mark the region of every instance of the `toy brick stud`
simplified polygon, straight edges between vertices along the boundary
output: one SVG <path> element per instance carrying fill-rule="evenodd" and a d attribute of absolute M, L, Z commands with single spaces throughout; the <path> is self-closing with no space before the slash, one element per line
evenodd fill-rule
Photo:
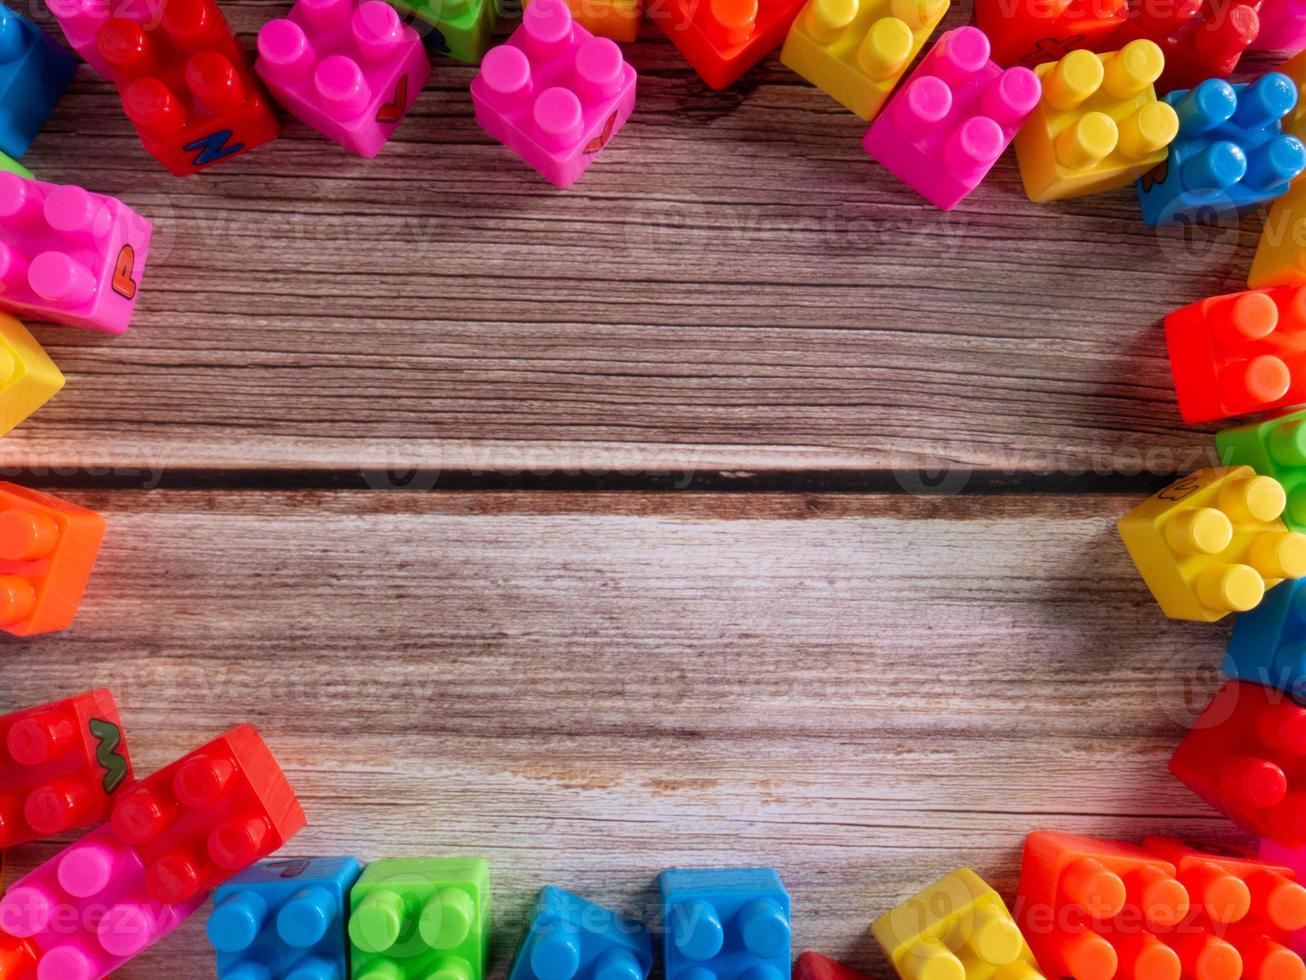
<path fill-rule="evenodd" d="M 672 41 L 707 85 L 715 89 L 723 89 L 734 83 L 749 69 L 783 42 L 803 4 L 803 0 L 670 0 L 654 12 L 653 19 Z"/>
<path fill-rule="evenodd" d="M 668 980 L 689 980 L 720 975 L 746 976 L 754 980 L 778 980 L 790 970 L 790 943 L 789 898 L 773 869 L 728 869 L 676 870 L 664 871 L 659 878 L 666 934 L 664 947 Z"/>

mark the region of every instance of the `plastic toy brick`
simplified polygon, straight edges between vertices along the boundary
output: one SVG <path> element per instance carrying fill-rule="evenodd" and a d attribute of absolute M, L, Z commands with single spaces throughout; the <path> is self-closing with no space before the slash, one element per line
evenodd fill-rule
<path fill-rule="evenodd" d="M 148 254 L 152 226 L 120 201 L 70 185 L 55 185 L 0 172 L 0 308 L 38 319 L 118 333 L 126 332 L 136 303 L 140 280 Z"/>
<path fill-rule="evenodd" d="M 635 41 L 638 36 L 644 9 L 644 0 L 567 0 L 574 21 L 597 37 L 605 37 L 618 42 L 627 43 Z"/>
<path fill-rule="evenodd" d="M 280 129 L 254 74 L 214 0 L 166 0 L 156 23 L 121 14 L 103 23 L 96 35 L 96 48 L 110 80 L 117 85 L 124 108 L 147 151 L 175 175 L 184 177 L 275 139 Z M 126 6 L 129 14 L 140 13 L 129 2 Z"/>
<path fill-rule="evenodd" d="M 72 624 L 104 536 L 105 522 L 99 514 L 51 495 L 0 481 L 0 629 L 14 635 L 25 636 L 62 630 Z"/>
<path fill-rule="evenodd" d="M 1031 68 L 1043 63 L 1059 60 L 1072 51 L 1083 49 L 1101 51 L 1124 22 L 1127 14 L 1127 0 L 975 0 L 976 25 L 992 40 L 992 59 L 1001 66 L 1024 65 Z"/>
<path fill-rule="evenodd" d="M 361 980 L 421 980 L 438 975 L 442 980 L 481 980 L 485 972 L 491 908 L 488 868 L 483 860 L 475 858 L 420 858 L 383 860 L 369 864 L 350 893 L 350 917 L 348 927 L 352 948 L 352 976 Z"/>
<path fill-rule="evenodd" d="M 808 0 L 789 31 L 781 55 L 781 62 L 867 121 L 875 117 L 949 8 L 949 0 Z"/>
<path fill-rule="evenodd" d="M 120 841 L 109 826 L 97 829 L 20 880 L 0 900 L 0 930 L 28 942 L 37 959 L 35 971 L 18 974 L 18 980 L 100 980 L 172 932 L 199 908 L 206 896 L 198 895 L 181 904 L 164 904 L 147 893 L 145 864 L 137 851 Z"/>
<path fill-rule="evenodd" d="M 1225 651 L 1223 671 L 1228 677 L 1269 687 L 1306 700 L 1306 592 L 1303 588 L 1306 579 L 1283 583 L 1269 591 L 1258 607 L 1237 617 Z"/>
<path fill-rule="evenodd" d="M 1042 84 L 1042 98 L 1027 124 L 1019 131 L 1014 142 L 1025 190 L 1032 201 L 1050 201 L 1086 195 L 1126 186 L 1166 159 L 1168 146 L 1178 133 L 1179 121 L 1173 106 L 1157 100 L 1153 83 L 1162 71 L 1163 57 L 1159 47 L 1149 40 L 1136 40 L 1118 52 L 1098 55 L 1086 50 L 1075 51 L 1054 64 L 1041 65 L 1035 70 Z"/>
<path fill-rule="evenodd" d="M 987 37 L 975 27 L 962 27 L 944 34 L 871 126 L 863 142 L 866 152 L 943 211 L 952 209 L 982 181 L 1040 100 L 1040 85 L 1032 70 L 1022 67 L 1003 69 L 990 60 Z"/>
<path fill-rule="evenodd" d="M 37 962 L 37 954 L 29 942 L 8 935 L 0 930 L 0 976 L 8 980 L 25 980 L 34 976 Z"/>
<path fill-rule="evenodd" d="M 1191 900 L 1172 863 L 1131 844 L 1039 831 L 1026 838 L 1015 907 L 1016 917 L 1039 962 L 1050 975 L 1083 980 L 1111 980 L 1115 977 L 1143 980 L 1180 980 L 1181 956 L 1157 936 L 1184 921 L 1191 908 Z M 1218 978 L 1197 974 L 1197 980 L 1214 980 Z"/>
<path fill-rule="evenodd" d="M 1262 860 L 1291 869 L 1298 883 L 1306 879 L 1306 848 L 1286 847 L 1267 839 L 1261 839 L 1257 851 Z M 1306 929 L 1288 937 L 1288 945 L 1300 955 L 1306 953 Z"/>
<path fill-rule="evenodd" d="M 0 151 L 0 172 L 11 173 L 30 179 L 33 177 L 32 172 L 15 160 Z"/>
<path fill-rule="evenodd" d="M 416 27 L 429 48 L 456 60 L 477 65 L 491 45 L 494 31 L 500 14 L 495 0 L 394 0 L 394 5 L 400 10 L 415 16 L 424 22 Z"/>
<path fill-rule="evenodd" d="M 569 186 L 587 169 L 594 157 L 623 126 L 633 110 L 637 77 L 613 40 L 595 37 L 573 22 L 564 0 L 536 0 L 524 11 L 522 24 L 503 45 L 491 49 L 471 85 L 476 122 L 559 188 Z"/>
<path fill-rule="evenodd" d="M 1165 55 L 1166 67 L 1157 87 L 1162 92 L 1194 87 L 1205 80 L 1229 76 L 1237 66 L 1243 53 L 1257 38 L 1260 22 L 1257 12 L 1263 0 L 1175 0 L 1169 3 L 1157 3 L 1146 0 L 1131 0 L 1129 15 L 1114 39 L 1115 47 L 1138 38 L 1148 38 L 1160 45 Z"/>
<path fill-rule="evenodd" d="M 63 388 L 65 378 L 36 340 L 19 321 L 0 312 L 0 435 L 6 434 L 32 414 Z"/>
<path fill-rule="evenodd" d="M 917 895 L 874 920 L 871 927 L 874 938 L 903 980 L 989 980 L 1000 973 L 1005 980 L 1042 977 L 1033 955 L 1005 904 L 995 891 L 970 869 L 961 868 L 946 875 Z"/>
<path fill-rule="evenodd" d="M 664 929 L 665 970 L 667 980 L 742 980 L 782 980 L 790 975 L 790 900 L 776 871 L 768 868 L 740 868 L 736 869 L 666 870 L 659 877 Z"/>
<path fill-rule="evenodd" d="M 1259 33 L 1251 47 L 1257 50 L 1301 51 L 1306 45 L 1306 0 L 1262 0 L 1259 12 Z"/>
<path fill-rule="evenodd" d="M 256 70 L 275 98 L 294 116 L 345 148 L 364 157 L 375 157 L 411 107 L 430 75 L 430 64 L 420 37 L 413 28 L 402 24 L 394 8 L 381 0 L 298 0 L 287 18 L 272 20 L 259 31 Z"/>
<path fill-rule="evenodd" d="M 111 692 L 98 689 L 66 700 L 30 708 L 0 717 L 0 848 L 8 848 L 106 820 L 114 796 L 132 783 L 132 768 L 120 718 Z"/>
<path fill-rule="evenodd" d="M 646 926 L 550 885 L 539 894 L 527 933 L 509 974 L 509 980 L 646 980 L 652 967 L 652 940 Z"/>
<path fill-rule="evenodd" d="M 22 156 L 50 117 L 76 71 L 77 63 L 57 42 L 29 20 L 7 7 L 0 4 L 0 151 L 15 157 Z"/>
<path fill-rule="evenodd" d="M 343 980 L 348 976 L 348 950 L 346 924 L 349 892 L 362 872 L 362 865 L 353 857 L 325 857 L 266 861 L 242 872 L 216 891 L 206 933 L 217 952 L 217 974 L 220 980 Z"/>
<path fill-rule="evenodd" d="M 1186 422 L 1195 423 L 1278 409 L 1306 401 L 1306 288 L 1289 286 L 1214 296 L 1174 311 L 1165 320 L 1166 339 L 1180 412 Z"/>
<path fill-rule="evenodd" d="M 1306 285 L 1306 181 L 1299 178 L 1283 196 L 1273 202 L 1248 277 L 1248 285 L 1254 289 L 1288 285 Z"/>
<path fill-rule="evenodd" d="M 845 964 L 813 951 L 806 951 L 797 958 L 793 971 L 793 980 L 871 980 L 870 976 Z"/>
<path fill-rule="evenodd" d="M 1272 418 L 1225 430 L 1217 434 L 1217 450 L 1221 461 L 1229 465 L 1251 466 L 1257 473 L 1274 478 L 1285 490 L 1287 501 L 1282 517 L 1285 524 L 1291 531 L 1306 531 L 1306 410 L 1300 409 Z"/>
<path fill-rule="evenodd" d="M 1223 686 L 1191 728 L 1170 760 L 1170 771 L 1202 799 L 1244 829 L 1290 847 L 1306 846 L 1306 768 L 1306 708 L 1274 689 L 1241 681 L 1230 681 Z"/>
<path fill-rule="evenodd" d="M 1129 553 L 1164 613 L 1172 619 L 1215 621 L 1230 613 L 1256 608 L 1266 591 L 1285 579 L 1294 579 L 1306 574 L 1306 535 L 1288 531 L 1280 518 L 1286 499 L 1283 489 L 1273 478 L 1257 475 L 1249 466 L 1200 470 L 1173 483 L 1133 508 L 1117 522 Z"/>
<path fill-rule="evenodd" d="M 1233 86 L 1217 78 L 1204 81 L 1194 89 L 1169 93 L 1165 100 L 1176 109 L 1180 122 L 1179 134 L 1170 147 L 1166 160 L 1141 178 L 1138 185 L 1143 220 L 1149 227 L 1244 212 L 1269 202 L 1287 192 L 1290 184 L 1306 167 L 1306 148 L 1298 138 L 1283 133 L 1283 121 L 1297 104 L 1297 90 L 1291 79 L 1280 73 L 1268 73 L 1250 84 Z"/>
<path fill-rule="evenodd" d="M 671 40 L 707 85 L 716 90 L 725 89 L 739 79 L 749 69 L 782 44 L 805 0 L 664 0 L 656 9 L 650 8 L 650 17 Z"/>

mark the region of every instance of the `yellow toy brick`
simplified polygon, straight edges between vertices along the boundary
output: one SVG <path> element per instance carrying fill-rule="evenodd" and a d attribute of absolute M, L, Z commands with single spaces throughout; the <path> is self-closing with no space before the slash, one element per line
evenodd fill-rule
<path fill-rule="evenodd" d="M 1073 51 L 1059 61 L 1034 68 L 1044 88 L 1041 100 L 1014 140 L 1021 175 L 1029 199 L 1038 202 L 1065 199 L 1125 187 L 1166 159 L 1167 149 L 1178 133 L 1179 123 L 1175 109 L 1156 97 L 1154 85 L 1164 69 L 1164 55 L 1158 44 L 1142 38 L 1128 44 L 1118 51 L 1099 55 L 1087 50 Z"/>
<path fill-rule="evenodd" d="M 1126 513 L 1118 522 L 1119 531 L 1136 566 L 1165 614 L 1173 619 L 1215 621 L 1232 612 L 1248 611 L 1258 605 L 1266 590 L 1283 580 L 1306 575 L 1306 535 L 1288 531 L 1281 517 L 1287 501 L 1283 487 L 1270 476 L 1258 476 L 1250 466 L 1198 470 L 1161 490 Z"/>
<path fill-rule="evenodd" d="M 950 7 L 948 0 L 808 0 L 791 26 L 781 53 L 781 62 L 865 120 L 874 118 Z"/>
<path fill-rule="evenodd" d="M 4 435 L 22 422 L 62 389 L 66 380 L 37 341 L 19 321 L 8 314 L 0 313 L 0 436 Z"/>
<path fill-rule="evenodd" d="M 1034 956 L 1000 896 L 971 870 L 962 867 L 872 922 L 872 934 L 902 980 L 1043 980 Z"/>

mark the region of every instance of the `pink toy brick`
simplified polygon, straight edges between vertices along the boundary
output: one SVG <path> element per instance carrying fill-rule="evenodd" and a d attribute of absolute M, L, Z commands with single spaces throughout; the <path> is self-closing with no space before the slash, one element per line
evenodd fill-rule
<path fill-rule="evenodd" d="M 70 185 L 55 185 L 0 171 L 0 308 L 32 318 L 118 333 L 126 332 L 135 305 L 139 282 L 147 257 L 151 231 L 150 224 L 120 201 Z"/>
<path fill-rule="evenodd" d="M 1040 100 L 1041 86 L 1035 74 L 1025 67 L 1001 68 L 991 60 L 989 40 L 977 27 L 961 27 L 944 34 L 870 128 L 863 142 L 866 152 L 927 199 L 943 210 L 951 210 L 982 181 Z"/>
<path fill-rule="evenodd" d="M 522 23 L 504 44 L 489 50 L 471 87 L 477 123 L 558 187 L 570 187 L 627 119 L 635 106 L 636 74 L 613 41 L 596 37 L 575 22 L 564 0 L 535 0 L 525 10 Z"/>
<path fill-rule="evenodd" d="M 297 0 L 288 17 L 271 21 L 259 31 L 256 70 L 275 98 L 294 116 L 345 148 L 364 157 L 375 157 L 411 107 L 432 71 L 418 31 L 402 23 L 394 7 L 380 0 Z"/>
<path fill-rule="evenodd" d="M 1253 50 L 1298 51 L 1306 47 L 1306 0 L 1263 0 L 1259 12 L 1260 30 L 1256 39 L 1251 46 Z"/>
<path fill-rule="evenodd" d="M 36 980 L 99 980 L 172 932 L 205 902 L 206 893 L 178 905 L 164 905 L 148 895 L 144 862 L 134 849 L 120 842 L 110 827 L 104 825 L 68 848 L 13 885 L 0 902 L 0 931 L 28 942 L 37 955 Z"/>

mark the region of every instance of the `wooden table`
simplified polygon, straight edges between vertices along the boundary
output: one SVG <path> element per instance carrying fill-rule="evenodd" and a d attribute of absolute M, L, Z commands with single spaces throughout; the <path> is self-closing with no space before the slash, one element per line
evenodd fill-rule
<path fill-rule="evenodd" d="M 386 856 L 469 853 L 489 859 L 500 916 L 493 949 L 502 975 L 533 891 L 552 882 L 652 919 L 655 874 L 665 866 L 761 863 L 779 867 L 794 897 L 796 949 L 816 948 L 886 974 L 865 929 L 870 919 L 948 869 L 968 863 L 1009 894 L 1024 833 L 1039 826 L 1136 838 L 1155 831 L 1227 839 L 1232 829 L 1165 774 L 1168 754 L 1215 686 L 1227 627 L 1166 622 L 1146 592 L 1112 529 L 1118 514 L 1175 473 L 1214 462 L 1213 430 L 1184 427 L 1176 412 L 1158 321 L 1173 307 L 1242 285 L 1261 226 L 1157 234 L 1141 225 L 1131 190 L 1042 207 L 1024 200 L 1011 158 L 954 214 L 935 213 L 863 156 L 861 123 L 770 59 L 727 93 L 708 92 L 659 37 L 646 36 L 630 53 L 641 74 L 638 113 L 572 192 L 554 192 L 473 126 L 466 68 L 444 63 L 379 161 L 354 159 L 293 122 L 278 143 L 187 181 L 170 178 L 143 153 L 108 88 L 84 71 L 27 160 L 41 176 L 123 196 L 157 224 L 135 324 L 121 339 L 43 325 L 36 332 L 69 377 L 65 392 L 0 444 L 6 478 L 55 490 L 107 514 L 111 532 L 78 621 L 66 634 L 12 643 L 0 671 L 3 707 L 27 705 L 104 683 L 118 692 L 140 770 L 146 773 L 238 722 L 256 722 L 288 769 L 311 817 L 293 852 Z M 129 980 L 211 976 L 199 919 L 118 975 Z M 224 6 L 246 36 L 286 4 L 249 0 Z M 12 853 L 18 872 L 51 855 L 63 840 Z"/>

